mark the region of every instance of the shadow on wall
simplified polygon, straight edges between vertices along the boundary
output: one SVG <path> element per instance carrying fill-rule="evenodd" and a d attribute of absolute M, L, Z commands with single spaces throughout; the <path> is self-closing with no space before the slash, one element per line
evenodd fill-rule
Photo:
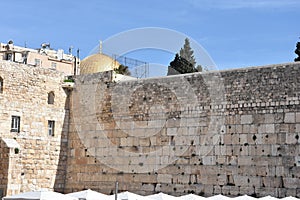
<path fill-rule="evenodd" d="M 7 191 L 8 179 L 9 160 L 9 156 L 10 150 L 6 145 L 4 141 L 1 138 L 0 143 L 0 156 L 1 160 L 0 165 L 0 199 L 5 196 L 6 196 Z"/>
<path fill-rule="evenodd" d="M 65 103 L 65 116 L 62 129 L 61 138 L 59 157 L 59 160 L 56 173 L 54 187 L 54 191 L 62 193 L 65 193 L 65 186 L 67 169 L 68 145 L 68 139 L 69 125 L 70 105 L 70 101 L 71 89 L 66 87 L 65 91 L 67 95 L 67 97 Z"/>

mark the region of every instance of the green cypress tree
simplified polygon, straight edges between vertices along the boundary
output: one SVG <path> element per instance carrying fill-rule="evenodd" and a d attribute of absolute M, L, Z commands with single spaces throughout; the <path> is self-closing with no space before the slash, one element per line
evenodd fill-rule
<path fill-rule="evenodd" d="M 184 58 L 185 59 L 192 64 L 193 67 L 196 67 L 196 63 L 193 53 L 194 53 L 190 45 L 190 42 L 188 38 L 186 38 L 185 41 L 184 46 L 181 48 L 179 53 L 180 57 Z"/>
<path fill-rule="evenodd" d="M 186 38 L 184 44 L 182 48 L 180 49 L 179 54 L 176 54 L 174 60 L 170 62 L 170 64 L 168 68 L 168 72 L 167 75 L 171 75 L 188 73 L 201 72 L 203 69 L 201 65 L 195 65 L 197 64 L 193 54 L 194 53 L 190 45 L 190 42 L 188 38 Z"/>

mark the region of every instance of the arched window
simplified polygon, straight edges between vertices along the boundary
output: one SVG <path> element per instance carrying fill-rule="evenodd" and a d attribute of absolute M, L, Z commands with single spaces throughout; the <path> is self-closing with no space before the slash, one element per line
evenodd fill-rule
<path fill-rule="evenodd" d="M 4 78 L 0 77 L 0 93 L 3 93 L 3 79 Z"/>
<path fill-rule="evenodd" d="M 48 104 L 54 104 L 54 100 L 55 96 L 53 91 L 52 91 L 48 93 Z"/>

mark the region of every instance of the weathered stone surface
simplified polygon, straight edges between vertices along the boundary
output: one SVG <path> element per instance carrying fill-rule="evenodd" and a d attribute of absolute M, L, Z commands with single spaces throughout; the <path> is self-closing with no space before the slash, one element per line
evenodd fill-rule
<path fill-rule="evenodd" d="M 298 169 L 296 149 L 291 148 L 299 143 L 299 99 L 297 95 L 300 90 L 300 85 L 295 82 L 300 71 L 299 64 L 292 64 L 223 71 L 219 73 L 188 74 L 164 78 L 122 82 L 105 87 L 101 87 L 95 94 L 95 99 L 103 100 L 98 102 L 100 110 L 96 110 L 98 122 L 104 125 L 104 135 L 108 135 L 110 130 L 117 130 L 124 133 L 120 137 L 120 145 L 116 146 L 131 163 L 116 156 L 115 161 L 125 166 L 129 164 L 131 168 L 121 167 L 114 165 L 109 166 L 125 174 L 120 176 L 117 172 L 109 174 L 115 178 L 134 173 L 136 183 L 149 192 L 166 192 L 174 195 L 178 195 L 193 192 L 206 196 L 221 193 L 233 196 L 244 194 L 260 196 L 269 195 L 281 197 L 287 194 L 297 194 L 293 185 L 296 179 L 287 178 L 293 176 L 298 176 L 296 171 L 291 171 L 290 167 Z M 93 79 L 82 76 L 80 80 L 87 88 L 93 85 L 103 85 L 103 81 L 98 78 L 98 82 L 89 82 Z M 148 185 L 152 172 L 157 174 L 155 186 Z M 80 140 L 80 133 L 73 131 L 71 135 L 72 140 Z M 67 179 L 66 190 L 72 190 L 72 179 Z M 106 157 L 98 156 L 100 163 L 108 164 Z M 144 155 L 151 152 L 155 152 L 156 160 Z M 90 166 L 85 166 L 82 173 L 88 173 Z M 130 153 L 138 153 L 141 157 L 137 159 Z M 108 140 L 113 141 L 116 135 L 110 135 Z M 194 189 L 200 183 L 202 189 Z M 137 186 L 126 188 L 133 191 Z M 189 87 L 193 89 L 193 93 L 188 92 Z M 139 125 L 139 131 L 132 129 Z M 122 123 L 118 121 L 123 119 L 127 123 Z M 124 180 L 120 184 L 128 185 Z M 222 87 L 215 87 L 220 82 Z M 103 192 L 110 189 L 103 187 Z M 197 100 L 190 104 L 192 98 Z M 214 87 L 213 92 L 208 86 Z M 135 169 L 127 172 L 126 169 Z M 69 169 L 68 174 L 73 173 Z M 219 122 L 223 125 L 218 126 Z M 138 171 L 143 169 L 147 171 Z"/>
<path fill-rule="evenodd" d="M 1 61 L 0 75 L 4 80 L 4 89 L 0 97 L 0 138 L 15 138 L 20 145 L 20 153 L 15 155 L 14 150 L 7 147 L 0 140 L 0 187 L 7 189 L 9 194 L 44 187 L 53 188 L 58 191 L 69 192 L 90 188 L 107 194 L 112 192 L 116 181 L 119 181 L 119 191 L 127 190 L 142 194 L 165 192 L 176 196 L 189 193 L 194 193 L 209 196 L 220 193 L 230 196 L 235 196 L 245 194 L 259 196 L 270 195 L 280 197 L 291 195 L 299 197 L 300 164 L 299 160 L 300 110 L 299 100 L 300 88 L 299 80 L 300 66 L 297 62 L 281 65 L 180 75 L 167 77 L 118 82 L 110 82 L 110 72 L 77 76 L 73 92 L 64 91 L 61 86 L 63 76 L 54 72 Z M 10 132 L 11 115 L 21 116 L 21 130 L 19 134 Z M 47 120 L 55 120 L 55 137 L 47 136 Z M 47 91 L 55 91 L 55 105 L 47 105 Z"/>

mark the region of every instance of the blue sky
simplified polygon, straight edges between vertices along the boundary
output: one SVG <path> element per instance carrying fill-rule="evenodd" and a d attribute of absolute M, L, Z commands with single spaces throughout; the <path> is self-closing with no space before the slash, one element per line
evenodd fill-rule
<path fill-rule="evenodd" d="M 108 1 L 94 0 L 81 1 L 67 0 L 40 1 L 36 0 L 11 0 L 1 2 L 0 41 L 5 42 L 12 39 L 16 45 L 24 46 L 25 42 L 30 48 L 39 48 L 41 43 L 49 41 L 54 49 L 61 48 L 68 52 L 69 45 L 80 49 L 81 58 L 88 56 L 92 49 L 97 46 L 99 40 L 106 40 L 112 36 L 128 30 L 146 27 L 159 27 L 177 31 L 188 36 L 200 44 L 208 53 L 219 69 L 223 69 L 281 63 L 292 62 L 296 56 L 294 52 L 296 43 L 300 35 L 300 0 L 294 0 L 164 0 L 139 1 L 135 0 L 122 1 L 112 0 Z M 166 66 L 173 58 L 172 53 L 165 53 L 161 51 L 146 50 L 142 52 L 128 54 L 128 56 L 151 63 L 158 63 Z"/>

